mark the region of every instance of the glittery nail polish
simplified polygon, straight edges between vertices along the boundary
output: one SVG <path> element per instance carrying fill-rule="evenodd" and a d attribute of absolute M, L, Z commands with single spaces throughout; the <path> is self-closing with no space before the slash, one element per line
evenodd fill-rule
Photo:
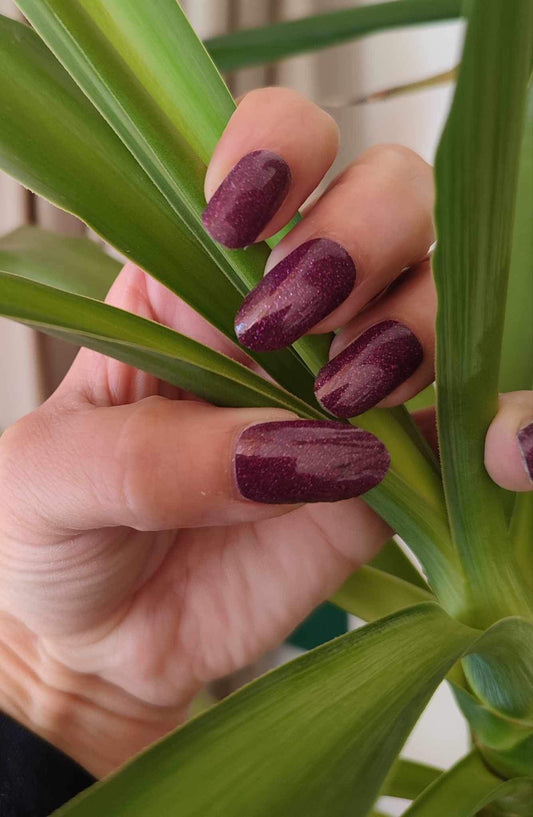
<path fill-rule="evenodd" d="M 315 384 L 315 394 L 320 403 L 332 414 L 338 417 L 353 417 L 372 408 L 412 375 L 422 362 L 424 353 L 421 344 L 410 329 L 396 321 L 388 320 L 374 325 L 365 331 L 345 349 L 335 357 L 319 372 Z"/>
<path fill-rule="evenodd" d="M 258 351 L 271 351 L 290 345 L 335 309 L 348 297 L 354 286 L 356 275 L 354 263 L 344 248 L 335 242 L 324 238 L 318 238 L 309 241 L 296 248 L 269 272 L 255 289 L 247 296 L 237 314 L 235 321 L 235 331 L 241 343 L 248 348 Z"/>
<path fill-rule="evenodd" d="M 521 453 L 525 468 L 531 481 L 533 482 L 533 421 L 521 429 L 518 433 L 518 440 Z"/>
<path fill-rule="evenodd" d="M 272 152 L 265 150 L 258 150 L 245 155 L 234 167 L 218 188 L 204 211 L 202 218 L 205 229 L 213 239 L 227 248 L 234 249 L 246 247 L 254 242 L 270 221 L 287 195 L 291 182 L 291 171 L 284 159 Z"/>
<path fill-rule="evenodd" d="M 297 420 L 253 425 L 244 430 L 237 441 L 235 455 L 235 474 L 237 487 L 243 497 L 260 503 L 283 504 L 338 501 L 357 496 L 376 486 L 384 477 L 390 465 L 390 457 L 384 445 L 371 433 L 332 421 L 311 421 Z"/>

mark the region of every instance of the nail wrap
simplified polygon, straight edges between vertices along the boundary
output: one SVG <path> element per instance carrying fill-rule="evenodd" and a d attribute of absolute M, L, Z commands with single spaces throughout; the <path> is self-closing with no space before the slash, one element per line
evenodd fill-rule
<path fill-rule="evenodd" d="M 301 420 L 256 424 L 244 430 L 237 441 L 235 455 L 235 478 L 240 493 L 244 498 L 263 503 L 282 504 L 337 501 L 360 495 L 374 487 L 383 479 L 390 465 L 390 457 L 384 445 L 371 433 L 332 421 L 307 421 Z"/>
<path fill-rule="evenodd" d="M 332 414 L 338 417 L 353 417 L 372 408 L 411 376 L 423 361 L 423 348 L 413 332 L 401 323 L 390 320 L 376 324 L 365 331 L 345 349 L 328 363 L 319 373 L 315 383 L 315 394 L 320 403 Z"/>
<path fill-rule="evenodd" d="M 531 481 L 533 482 L 533 421 L 518 432 L 518 440 L 521 453 L 525 468 Z"/>
<path fill-rule="evenodd" d="M 291 182 L 291 173 L 288 165 L 278 154 L 265 150 L 257 150 L 246 155 L 238 162 L 218 188 L 204 211 L 202 218 L 205 229 L 214 240 L 226 247 L 232 249 L 243 248 L 253 243 L 271 220 L 287 195 Z"/>
<path fill-rule="evenodd" d="M 352 291 L 356 276 L 355 266 L 350 256 L 342 246 L 328 239 L 318 238 L 309 241 L 298 247 L 272 269 L 245 299 L 236 317 L 235 330 L 240 342 L 245 346 L 256 351 L 271 351 L 290 345 L 340 305 Z"/>

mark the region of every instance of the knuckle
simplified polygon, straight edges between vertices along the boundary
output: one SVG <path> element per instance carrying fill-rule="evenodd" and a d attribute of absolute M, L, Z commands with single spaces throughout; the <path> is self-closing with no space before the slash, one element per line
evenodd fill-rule
<path fill-rule="evenodd" d="M 393 169 L 410 172 L 427 173 L 431 171 L 430 165 L 417 153 L 413 150 L 403 145 L 392 143 L 386 143 L 374 146 L 365 152 L 364 156 L 369 158 L 382 164 L 390 165 Z"/>
<path fill-rule="evenodd" d="M 151 396 L 140 401 L 131 408 L 117 440 L 113 459 L 118 470 L 119 492 L 120 498 L 128 512 L 128 516 L 135 521 L 135 526 L 141 529 L 153 529 L 158 518 L 156 511 L 158 503 L 157 491 L 160 484 L 158 458 L 151 441 L 164 438 L 169 409 L 168 401 L 158 396 Z"/>

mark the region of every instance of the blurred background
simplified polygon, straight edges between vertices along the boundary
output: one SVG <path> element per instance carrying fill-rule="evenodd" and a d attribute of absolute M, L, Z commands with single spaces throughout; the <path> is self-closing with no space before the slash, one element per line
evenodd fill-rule
<path fill-rule="evenodd" d="M 396 142 L 410 147 L 432 162 L 451 99 L 452 84 L 427 88 L 379 101 L 356 103 L 362 97 L 448 71 L 458 63 L 463 29 L 460 23 L 447 23 L 376 35 L 314 54 L 302 56 L 264 67 L 245 69 L 228 76 L 227 80 L 235 96 L 264 85 L 290 86 L 325 107 L 337 120 L 342 133 L 342 149 L 331 174 L 335 174 L 358 154 L 371 145 L 384 142 Z M 0 318 L 0 431 L 40 403 L 55 388 L 76 353 L 73 348 Z M 352 0 L 180 0 L 199 36 L 205 38 L 241 28 L 246 28 L 372 2 Z M 441 688 L 406 746 L 405 754 L 437 765 L 448 766 L 465 751 L 466 733 L 446 688 Z M 88 235 L 96 241 L 101 241 L 75 218 L 58 210 L 0 173 L 0 237 L 24 224 L 34 224 L 72 236 Z M 0 0 L 0 12 L 22 20 L 12 0 Z M 392 813 L 392 803 L 385 806 Z"/>

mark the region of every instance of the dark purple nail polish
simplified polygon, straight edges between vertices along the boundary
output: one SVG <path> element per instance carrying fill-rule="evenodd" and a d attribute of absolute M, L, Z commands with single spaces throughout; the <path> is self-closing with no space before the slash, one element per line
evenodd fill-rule
<path fill-rule="evenodd" d="M 421 363 L 424 355 L 422 346 L 411 330 L 396 321 L 388 320 L 372 326 L 364 332 L 320 371 L 315 382 L 315 394 L 320 403 L 332 414 L 338 417 L 353 417 L 366 411 L 378 403 L 412 375 Z"/>
<path fill-rule="evenodd" d="M 235 456 L 235 473 L 238 489 L 243 497 L 260 503 L 281 504 L 339 501 L 362 494 L 379 484 L 390 466 L 390 457 L 384 445 L 371 433 L 332 421 L 310 421 L 298 420 L 257 424 L 244 430 L 237 441 Z"/>
<path fill-rule="evenodd" d="M 356 276 L 355 266 L 349 254 L 336 242 L 323 238 L 308 241 L 297 248 L 272 269 L 261 282 L 246 298 L 236 316 L 235 329 L 238 338 L 243 345 L 256 351 L 271 351 L 290 345 L 342 303 L 352 291 Z"/>
<path fill-rule="evenodd" d="M 243 248 L 253 243 L 270 221 L 287 195 L 291 182 L 291 172 L 287 163 L 275 153 L 265 150 L 257 150 L 246 155 L 238 162 L 218 188 L 204 211 L 202 218 L 205 229 L 214 240 L 230 249 Z"/>
<path fill-rule="evenodd" d="M 531 481 L 533 482 L 533 421 L 518 432 L 518 440 L 521 453 L 525 468 Z"/>

